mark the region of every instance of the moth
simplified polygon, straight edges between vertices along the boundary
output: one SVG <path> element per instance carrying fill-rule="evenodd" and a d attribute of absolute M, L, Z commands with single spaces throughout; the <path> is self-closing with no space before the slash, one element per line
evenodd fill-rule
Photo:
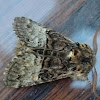
<path fill-rule="evenodd" d="M 69 77 L 73 79 L 74 80 L 87 80 L 88 78 L 87 76 L 89 72 L 90 72 L 94 65 L 96 60 L 93 50 L 86 44 L 81 44 L 77 42 L 75 42 L 55 31 L 51 29 L 44 27 L 41 25 L 35 22 L 30 19 L 23 17 L 16 17 L 14 20 L 13 26 L 15 33 L 16 34 L 18 38 L 18 42 L 16 47 L 15 50 L 15 54 L 12 59 L 5 71 L 4 76 L 4 82 L 6 86 L 17 88 L 19 87 L 23 87 L 35 85 L 39 84 L 53 81 Z"/>

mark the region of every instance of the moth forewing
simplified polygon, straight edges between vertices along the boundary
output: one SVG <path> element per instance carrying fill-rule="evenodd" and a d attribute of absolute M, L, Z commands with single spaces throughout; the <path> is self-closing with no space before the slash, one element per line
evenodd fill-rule
<path fill-rule="evenodd" d="M 74 42 L 68 38 L 58 33 L 53 30 L 46 28 L 27 18 L 23 17 L 16 17 L 14 20 L 13 27 L 14 25 L 14 30 L 18 38 L 19 38 L 17 46 L 15 49 L 15 55 L 12 59 L 12 60 L 9 64 L 6 72 L 5 73 L 4 82 L 6 86 L 12 87 L 16 88 L 26 86 L 30 86 L 39 84 L 56 80 L 69 77 L 76 80 L 86 80 L 89 72 L 92 68 L 94 66 L 95 58 L 93 52 L 89 46 L 85 44 L 80 44 L 76 42 Z"/>

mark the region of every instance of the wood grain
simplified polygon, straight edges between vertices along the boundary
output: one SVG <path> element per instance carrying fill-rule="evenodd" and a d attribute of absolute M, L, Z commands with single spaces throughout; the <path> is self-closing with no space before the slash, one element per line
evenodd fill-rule
<path fill-rule="evenodd" d="M 88 83 L 84 82 L 75 82 L 73 81 L 69 78 L 56 81 L 35 86 L 15 89 L 13 88 L 7 88 L 3 83 L 3 74 L 4 70 L 11 59 L 13 54 L 14 54 L 13 50 L 16 45 L 17 39 L 13 31 L 12 27 L 12 23 L 14 18 L 20 16 L 24 16 L 29 18 L 55 30 L 62 33 L 73 40 L 78 42 L 85 43 L 89 44 L 92 48 L 93 38 L 94 34 L 96 31 L 100 26 L 100 0 L 37 0 L 15 0 L 5 1 L 1 0 L 0 3 L 0 54 L 0 100 L 99 100 L 94 95 L 92 91 L 91 92 L 92 87 L 90 87 Z M 99 48 L 100 42 L 100 36 L 98 36 L 98 45 L 97 60 L 96 67 L 98 75 L 99 76 L 100 74 L 100 67 L 99 69 L 100 63 L 100 46 Z M 100 87 L 98 84 L 97 93 L 100 94 Z M 91 74 L 89 76 L 90 80 L 92 79 Z M 100 80 L 99 77 L 97 78 Z"/>

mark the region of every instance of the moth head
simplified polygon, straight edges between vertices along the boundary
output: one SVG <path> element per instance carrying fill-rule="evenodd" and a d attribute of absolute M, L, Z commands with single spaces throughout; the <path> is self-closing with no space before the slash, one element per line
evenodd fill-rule
<path fill-rule="evenodd" d="M 92 49 L 86 44 L 82 44 L 76 43 L 77 47 L 76 47 L 72 49 L 71 50 L 68 56 L 69 60 L 69 66 L 70 64 L 69 72 L 71 72 L 71 74 L 74 74 L 70 76 L 73 77 L 71 78 L 78 80 L 86 80 L 87 78 L 87 76 L 88 74 L 95 64 L 96 59 Z"/>

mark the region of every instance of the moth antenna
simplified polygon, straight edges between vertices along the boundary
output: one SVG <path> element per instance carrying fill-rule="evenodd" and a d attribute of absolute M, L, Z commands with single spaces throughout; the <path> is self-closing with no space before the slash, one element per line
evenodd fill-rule
<path fill-rule="evenodd" d="M 100 99 L 100 97 L 97 93 L 96 91 L 97 81 L 97 72 L 95 67 L 94 67 L 93 80 L 93 85 L 92 89 L 95 96 Z M 97 41 L 97 36 L 100 31 L 100 27 L 99 27 L 96 32 L 93 39 L 93 50 L 96 56 L 98 48 Z"/>
<path fill-rule="evenodd" d="M 97 93 L 96 91 L 97 81 L 97 72 L 95 67 L 94 68 L 93 82 L 93 88 L 92 89 L 95 96 L 100 99 L 100 97 Z"/>
<path fill-rule="evenodd" d="M 97 36 L 100 31 L 100 26 L 95 33 L 93 39 L 93 50 L 96 56 L 98 48 L 97 43 Z"/>

